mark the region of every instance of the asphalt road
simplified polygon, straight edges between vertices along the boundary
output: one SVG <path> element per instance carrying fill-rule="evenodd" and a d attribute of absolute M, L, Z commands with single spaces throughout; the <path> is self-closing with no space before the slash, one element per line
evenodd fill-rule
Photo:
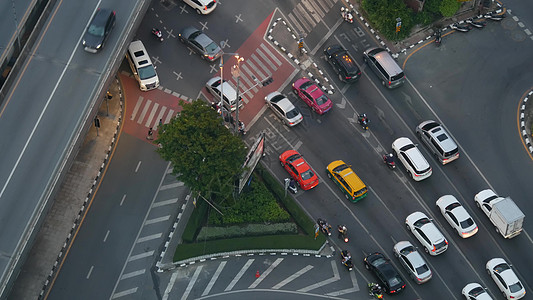
<path fill-rule="evenodd" d="M 336 106 L 324 116 L 317 116 L 292 94 L 288 85 L 283 90 L 303 112 L 304 122 L 291 130 L 284 126 L 266 109 L 245 138 L 249 143 L 262 130 L 266 131 L 268 139 L 264 162 L 280 180 L 288 176 L 278 163 L 278 155 L 286 149 L 297 149 L 319 174 L 321 182 L 314 190 L 296 194 L 296 199 L 314 218 L 323 217 L 334 225 L 342 223 L 348 225 L 351 242 L 343 246 L 335 237 L 329 241 L 336 250 L 349 249 L 356 263 L 357 295 L 361 295 L 361 286 L 374 279 L 361 263 L 365 255 L 375 251 L 384 252 L 399 269 L 409 286 L 397 299 L 459 299 L 461 290 L 468 282 L 480 282 L 494 296 L 501 294 L 484 269 L 485 263 L 492 257 L 503 257 L 513 264 L 527 291 L 532 292 L 533 243 L 529 236 L 533 229 L 529 222 L 525 221 L 526 232 L 511 240 L 505 240 L 498 234 L 482 212 L 473 203 L 474 193 L 491 186 L 501 195 L 511 195 L 526 214 L 531 216 L 531 207 L 527 201 L 530 191 L 528 180 L 531 170 L 531 158 L 521 144 L 517 121 L 517 106 L 522 94 L 530 88 L 531 68 L 524 62 L 532 46 L 530 39 L 518 40 L 510 33 L 511 23 L 489 23 L 485 29 L 464 34 L 456 33 L 446 35 L 440 48 L 432 44 L 410 50 L 407 56 L 400 56 L 400 64 L 404 63 L 408 81 L 405 86 L 395 90 L 386 90 L 362 62 L 361 50 L 377 44 L 361 25 L 343 23 L 335 28 L 340 3 L 336 3 L 323 19 L 307 32 L 306 43 L 315 55 L 312 59 L 332 78 L 338 92 L 330 97 Z M 392 140 L 405 135 L 417 143 L 414 127 L 426 118 L 442 121 L 461 147 L 461 159 L 441 167 L 422 144 L 420 149 L 433 167 L 433 175 L 427 180 L 416 182 L 407 177 L 402 166 L 391 172 L 381 161 L 381 154 L 390 151 Z M 414 285 L 392 254 L 392 247 L 397 241 L 408 240 L 421 249 L 419 242 L 404 227 L 405 216 L 415 211 L 423 211 L 431 217 L 450 242 L 449 249 L 443 254 L 433 258 L 423 254 L 433 272 L 433 279 L 421 286 Z M 240 266 L 237 258 L 231 259 L 217 281 L 226 283 L 205 290 L 220 262 L 206 262 L 191 268 L 160 274 L 160 293 L 173 298 L 202 297 L 218 299 L 235 296 L 237 292 L 222 293 L 236 276 Z M 185 60 L 189 52 L 180 44 L 170 51 L 165 43 L 174 41 L 168 40 L 160 44 L 154 40 L 148 51 L 165 62 L 157 68 L 163 85 L 185 94 L 195 94 L 210 76 L 208 64 L 195 57 Z M 212 16 L 204 18 L 209 22 L 207 32 L 212 38 L 223 40 L 213 28 L 220 28 L 242 10 L 253 15 L 240 15 L 246 20 L 255 20 L 248 24 L 237 24 L 248 29 L 223 30 L 233 51 L 257 25 L 278 5 L 289 19 L 301 10 L 301 2 L 263 4 L 265 11 L 254 11 L 244 3 L 223 3 Z M 325 271 L 324 261 L 318 263 L 287 257 L 277 265 L 274 258 L 261 260 L 264 268 L 272 267 L 275 273 L 260 284 L 254 285 L 254 270 L 235 286 L 257 297 L 295 298 L 299 295 L 271 291 L 278 280 L 289 277 L 308 264 Z M 355 204 L 346 200 L 335 185 L 326 178 L 324 170 L 327 164 L 336 159 L 347 161 L 369 187 L 370 193 L 366 199 Z M 436 209 L 435 201 L 444 194 L 455 195 L 474 218 L 480 228 L 478 234 L 465 240 L 458 237 Z M 322 58 L 321 49 L 333 43 L 341 43 L 352 53 L 363 72 L 361 79 L 353 85 L 344 85 L 338 81 Z M 175 7 L 164 16 L 170 30 L 194 23 L 204 23 L 186 13 L 182 18 L 174 18 L 179 7 Z M 312 294 L 322 295 L 352 286 L 347 276 Z M 370 131 L 364 132 L 355 123 L 355 115 L 365 111 L 371 119 Z M 321 281 L 314 276 L 301 277 L 297 287 L 286 287 L 289 292 Z M 155 20 L 145 20 L 139 35 L 147 33 Z M 187 81 L 173 80 L 176 70 L 182 72 Z M 75 267 L 71 266 L 64 277 L 77 276 Z M 86 236 L 83 244 L 95 244 L 96 240 Z M 107 273 L 105 280 L 114 280 L 115 271 Z M 83 263 L 88 266 L 97 262 L 96 258 Z M 102 214 L 93 218 L 103 220 L 107 217 Z M 219 24 L 212 17 L 220 18 Z M 135 213 L 141 214 L 142 206 Z M 116 169 L 117 174 L 126 171 Z M 227 15 L 223 19 L 218 13 Z"/>

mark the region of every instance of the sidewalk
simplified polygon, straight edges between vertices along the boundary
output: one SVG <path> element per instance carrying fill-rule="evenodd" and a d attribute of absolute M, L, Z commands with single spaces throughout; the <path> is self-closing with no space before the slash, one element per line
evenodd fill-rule
<path fill-rule="evenodd" d="M 115 146 L 117 134 L 123 119 L 122 111 L 123 94 L 118 77 L 110 85 L 109 90 L 113 97 L 107 101 L 103 101 L 98 113 L 100 124 L 98 131 L 93 125 L 87 134 L 82 146 L 65 178 L 59 191 L 38 233 L 28 257 L 15 282 L 8 299 L 42 299 L 54 278 L 66 250 L 70 245 L 71 238 L 78 228 L 79 223 L 86 211 L 86 207 L 94 196 L 95 188 L 98 186 L 101 174 L 106 167 L 109 157 Z"/>

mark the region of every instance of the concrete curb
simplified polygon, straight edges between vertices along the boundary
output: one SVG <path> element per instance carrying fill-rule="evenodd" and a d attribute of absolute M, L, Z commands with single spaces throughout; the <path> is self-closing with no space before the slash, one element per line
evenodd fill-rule
<path fill-rule="evenodd" d="M 97 175 L 93 181 L 92 185 L 75 220 L 56 260 L 53 265 L 52 269 L 47 277 L 38 298 L 42 300 L 62 260 L 65 253 L 72 241 L 73 236 L 80 224 L 81 220 L 85 214 L 90 198 L 92 197 L 98 183 L 101 178 L 102 173 L 109 160 L 109 157 L 116 144 L 116 142 L 123 118 L 123 92 L 117 75 L 115 79 L 118 89 L 120 100 L 118 121 L 113 136 L 111 143 L 109 146 L 103 162 L 100 167 Z"/>
<path fill-rule="evenodd" d="M 525 112 L 528 99 L 532 94 L 533 96 L 533 90 L 530 90 L 526 97 L 521 101 L 519 118 L 520 126 L 521 133 L 525 143 L 530 153 L 533 154 L 533 147 L 528 133 L 526 127 Z"/>
<path fill-rule="evenodd" d="M 288 24 L 283 18 L 279 17 L 270 27 L 270 28 L 267 32 L 267 38 L 276 46 L 288 57 L 297 65 L 302 68 L 302 62 L 300 62 L 298 58 L 293 55 L 272 36 L 272 32 L 276 25 L 280 22 L 285 26 L 287 30 L 291 35 L 295 42 L 298 43 L 298 38 L 293 32 L 293 31 Z M 324 74 L 318 67 L 316 63 L 312 62 L 313 66 L 317 69 L 319 73 L 324 79 L 329 88 L 322 84 L 320 82 L 311 72 L 307 72 L 307 74 L 311 80 L 312 80 L 320 86 L 322 90 L 331 95 L 335 92 L 335 88 L 331 84 L 328 79 Z M 308 53 L 306 49 L 303 47 L 304 54 Z"/>

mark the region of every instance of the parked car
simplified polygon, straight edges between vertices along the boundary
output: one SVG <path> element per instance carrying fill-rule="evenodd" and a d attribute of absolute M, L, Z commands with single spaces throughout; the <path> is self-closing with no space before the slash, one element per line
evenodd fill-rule
<path fill-rule="evenodd" d="M 462 289 L 462 293 L 464 297 L 468 300 L 490 300 L 494 299 L 486 292 L 486 289 L 479 284 L 477 283 L 469 283 Z"/>
<path fill-rule="evenodd" d="M 353 170 L 351 167 L 341 160 L 337 160 L 332 162 L 327 166 L 326 170 L 328 178 L 332 179 L 339 187 L 342 191 L 347 199 L 353 202 L 356 202 L 366 197 L 368 193 L 368 190 L 366 186 Z"/>
<path fill-rule="evenodd" d="M 415 130 L 420 140 L 425 143 L 428 148 L 432 151 L 437 160 L 443 164 L 443 165 L 459 158 L 459 150 L 457 145 L 455 142 L 439 123 L 432 120 L 428 120 L 423 122 L 417 126 Z"/>
<path fill-rule="evenodd" d="M 406 169 L 409 175 L 416 181 L 420 181 L 427 178 L 431 176 L 432 172 L 432 168 L 422 154 L 409 138 L 405 137 L 402 137 L 395 140 L 392 144 L 392 148 Z"/>
<path fill-rule="evenodd" d="M 178 39 L 203 58 L 212 62 L 219 58 L 223 52 L 220 46 L 216 43 L 204 33 L 200 30 L 192 26 L 190 26 L 183 29 L 179 35 Z"/>
<path fill-rule="evenodd" d="M 347 50 L 340 45 L 336 44 L 328 47 L 324 50 L 326 56 L 326 60 L 330 63 L 334 70 L 338 75 L 341 81 L 349 83 L 357 81 L 361 77 L 361 72 L 358 67 L 354 60 Z"/>
<path fill-rule="evenodd" d="M 304 77 L 297 80 L 292 84 L 295 94 L 301 99 L 315 112 L 321 115 L 329 111 L 332 107 L 332 102 L 322 90 L 318 86 L 315 82 L 308 78 Z"/>
<path fill-rule="evenodd" d="M 319 181 L 318 177 L 316 174 L 300 154 L 295 150 L 288 150 L 283 153 L 279 156 L 280 164 L 289 174 L 303 190 L 309 190 L 313 188 L 318 185 Z"/>
<path fill-rule="evenodd" d="M 398 272 L 391 263 L 389 259 L 379 252 L 376 252 L 371 254 L 364 258 L 365 268 L 373 273 L 381 283 L 387 293 L 392 294 L 397 293 L 401 291 L 406 287 L 405 283 Z"/>
<path fill-rule="evenodd" d="M 488 273 L 492 278 L 506 299 L 520 299 L 525 296 L 526 292 L 523 285 L 509 264 L 502 258 L 493 258 L 486 263 L 486 269 Z"/>
<path fill-rule="evenodd" d="M 216 0 L 183 0 L 186 4 L 193 8 L 199 14 L 206 15 L 204 14 L 209 14 L 216 8 L 217 4 Z"/>
<path fill-rule="evenodd" d="M 99 8 L 96 12 L 88 26 L 82 40 L 82 44 L 86 52 L 96 53 L 102 49 L 109 35 L 115 24 L 116 15 L 115 11 L 107 9 L 101 9 Z"/>
<path fill-rule="evenodd" d="M 299 111 L 288 98 L 284 95 L 276 91 L 266 95 L 265 100 L 267 104 L 272 110 L 276 116 L 280 118 L 284 124 L 291 127 L 296 125 L 300 123 L 303 119 L 303 117 Z"/>
<path fill-rule="evenodd" d="M 206 84 L 206 87 L 209 93 L 213 95 L 218 102 L 222 101 L 221 100 L 221 96 L 222 92 L 224 95 L 222 98 L 223 105 L 227 110 L 234 111 L 237 107 L 237 102 L 236 100 L 237 96 L 237 92 L 235 88 L 229 83 L 225 79 L 223 84 L 221 84 L 221 78 L 218 76 L 211 78 Z M 243 106 L 243 99 L 239 96 L 238 106 L 240 107 Z"/>
<path fill-rule="evenodd" d="M 417 284 L 421 284 L 426 282 L 432 278 L 432 273 L 429 267 L 423 258 L 413 245 L 408 241 L 401 241 L 396 243 L 393 249 L 394 254 L 400 261 L 400 262 L 409 274 L 409 275 Z"/>
<path fill-rule="evenodd" d="M 407 217 L 405 222 L 407 230 L 413 233 L 413 235 L 417 238 L 424 248 L 425 252 L 433 256 L 438 255 L 446 251 L 448 247 L 448 243 L 446 239 L 436 226 L 433 223 L 424 213 L 420 212 L 414 212 Z"/>
<path fill-rule="evenodd" d="M 448 222 L 462 238 L 467 238 L 472 236 L 478 232 L 478 227 L 472 218 L 463 206 L 459 202 L 454 196 L 450 195 L 444 195 L 437 200 L 436 203 L 437 206 L 444 217 Z"/>

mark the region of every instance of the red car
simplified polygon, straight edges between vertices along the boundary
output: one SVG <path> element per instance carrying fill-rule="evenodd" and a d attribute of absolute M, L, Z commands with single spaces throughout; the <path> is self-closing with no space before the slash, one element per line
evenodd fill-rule
<path fill-rule="evenodd" d="M 308 190 L 316 186 L 319 182 L 318 177 L 316 174 L 298 152 L 294 150 L 288 150 L 279 156 L 280 163 L 303 190 Z"/>
<path fill-rule="evenodd" d="M 332 102 L 327 96 L 319 87 L 315 82 L 305 77 L 303 77 L 295 81 L 292 86 L 295 93 L 314 111 L 321 115 L 329 111 L 332 107 Z"/>

